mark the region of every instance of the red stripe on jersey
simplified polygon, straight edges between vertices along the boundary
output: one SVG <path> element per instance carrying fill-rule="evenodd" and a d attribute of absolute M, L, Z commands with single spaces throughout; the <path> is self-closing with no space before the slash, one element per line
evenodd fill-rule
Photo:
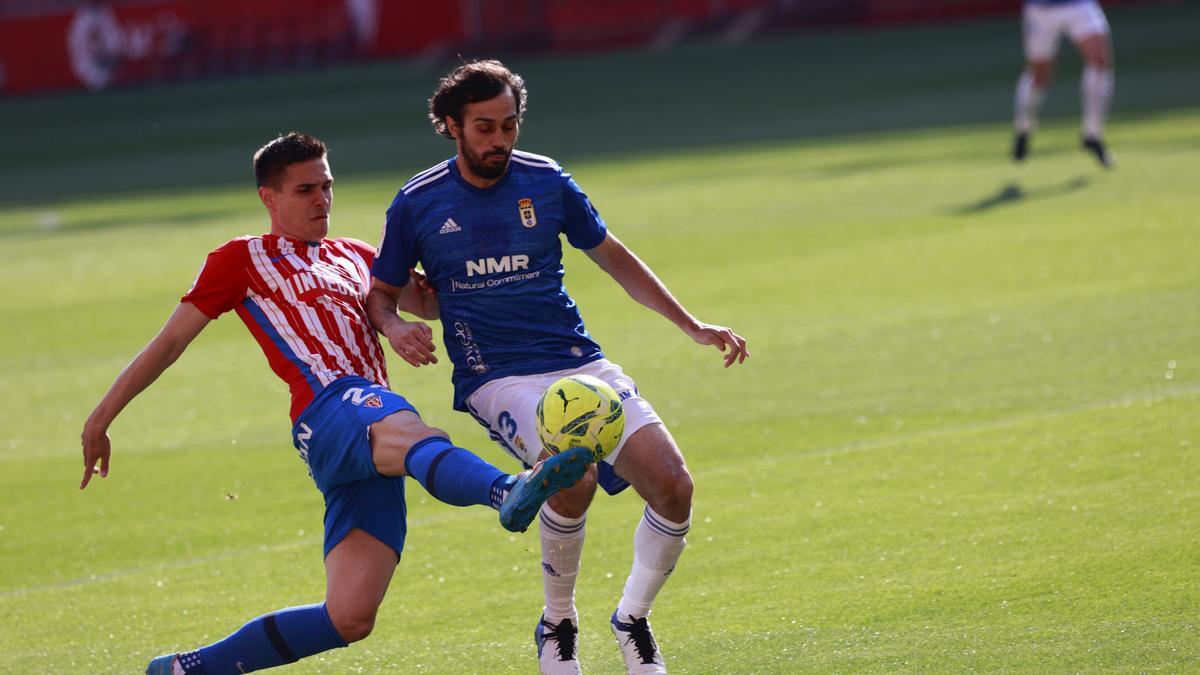
<path fill-rule="evenodd" d="M 374 251 L 366 244 L 352 240 L 323 240 L 316 246 L 272 235 L 236 239 L 211 254 L 196 283 L 184 300 L 203 297 L 217 315 L 234 308 L 262 349 L 273 371 L 288 384 L 292 394 L 291 414 L 294 421 L 320 389 L 339 378 L 354 375 L 387 386 L 385 356 L 366 314 L 365 303 L 371 282 L 369 267 Z M 229 283 L 232 278 L 246 285 L 244 292 Z"/>
<path fill-rule="evenodd" d="M 267 284 L 268 292 L 262 297 L 270 302 L 256 302 L 262 309 L 274 328 L 291 348 L 307 370 L 325 387 L 334 379 L 322 375 L 326 364 L 332 360 L 322 345 L 322 331 L 311 325 L 304 306 L 287 281 L 298 274 L 302 268 L 291 264 L 287 259 L 288 254 L 266 236 L 250 243 L 251 262 Z"/>
<path fill-rule="evenodd" d="M 386 367 L 386 361 L 379 341 L 372 328 L 368 334 L 355 333 L 355 344 L 357 348 L 357 353 L 363 362 L 363 366 L 374 371 L 375 378 L 368 378 L 386 385 L 387 380 Z M 363 257 L 363 253 L 357 250 L 346 241 L 336 240 L 331 244 L 340 251 L 343 260 L 348 260 L 354 265 L 354 269 L 357 273 L 357 282 L 369 289 L 371 285 L 371 280 L 369 260 Z M 370 328 L 369 318 L 366 316 L 365 303 L 359 309 L 361 320 Z"/>

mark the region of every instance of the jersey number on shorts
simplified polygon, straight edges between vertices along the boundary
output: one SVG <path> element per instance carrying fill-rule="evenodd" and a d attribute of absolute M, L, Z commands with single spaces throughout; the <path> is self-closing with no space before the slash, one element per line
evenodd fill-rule
<path fill-rule="evenodd" d="M 299 457 L 304 461 L 310 477 L 314 477 L 308 460 L 309 454 L 309 441 L 313 434 L 313 430 L 306 424 L 300 422 L 300 429 L 295 436 L 295 444 L 298 450 Z"/>
<path fill-rule="evenodd" d="M 507 440 L 512 441 L 516 435 L 518 428 L 517 422 L 512 417 L 509 412 L 506 410 L 501 412 L 498 418 L 498 422 L 501 432 L 506 434 Z"/>

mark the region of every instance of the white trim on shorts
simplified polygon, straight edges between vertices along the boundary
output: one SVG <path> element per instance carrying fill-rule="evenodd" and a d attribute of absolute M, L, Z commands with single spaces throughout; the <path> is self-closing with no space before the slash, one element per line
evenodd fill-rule
<path fill-rule="evenodd" d="M 568 375 L 583 374 L 594 376 L 608 383 L 621 398 L 625 416 L 625 426 L 621 441 L 603 460 L 612 465 L 630 436 L 642 427 L 662 421 L 648 401 L 641 397 L 633 380 L 616 364 L 604 359 L 599 359 L 579 367 L 540 374 L 511 376 L 489 381 L 480 387 L 468 397 L 466 403 L 469 411 L 489 432 L 490 437 L 509 453 L 528 466 L 538 461 L 543 448 L 537 433 L 536 408 L 546 389 L 557 380 Z"/>
<path fill-rule="evenodd" d="M 1056 5 L 1040 5 L 1026 4 L 1023 11 L 1024 53 L 1027 61 L 1049 61 L 1056 57 L 1061 35 L 1065 35 L 1075 44 L 1092 35 L 1108 35 L 1111 29 L 1099 4 L 1093 0 L 1082 1 Z"/>

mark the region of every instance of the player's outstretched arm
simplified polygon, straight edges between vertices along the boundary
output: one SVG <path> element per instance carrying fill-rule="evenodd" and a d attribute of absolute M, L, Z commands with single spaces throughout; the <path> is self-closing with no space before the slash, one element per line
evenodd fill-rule
<path fill-rule="evenodd" d="M 612 276 L 634 300 L 664 316 L 699 344 L 714 346 L 725 353 L 724 360 L 725 368 L 750 356 L 745 339 L 726 327 L 700 322 L 687 311 L 656 276 L 650 268 L 609 231 L 602 243 L 585 252 L 600 267 Z"/>
<path fill-rule="evenodd" d="M 418 287 L 405 291 L 406 287 L 417 287 L 417 282 L 408 283 L 405 287 L 396 287 L 374 278 L 367 299 L 368 318 L 375 329 L 384 336 L 397 354 L 414 367 L 437 363 L 432 331 L 426 323 L 405 321 L 397 313 L 398 308 L 412 312 L 414 293 L 422 307 L 427 306 L 419 299 L 423 292 Z M 407 293 L 409 302 L 402 304 Z"/>
<path fill-rule="evenodd" d="M 81 435 L 84 469 L 80 489 L 85 489 L 94 474 L 106 477 L 108 473 L 111 447 L 107 431 L 112 422 L 128 403 L 158 378 L 181 354 L 211 320 L 191 303 L 180 303 L 156 336 L 121 372 L 86 421 Z"/>

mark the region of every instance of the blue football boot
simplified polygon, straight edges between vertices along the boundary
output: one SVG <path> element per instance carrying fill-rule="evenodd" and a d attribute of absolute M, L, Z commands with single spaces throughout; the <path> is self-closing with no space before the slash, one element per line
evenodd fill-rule
<path fill-rule="evenodd" d="M 513 483 L 499 510 L 499 516 L 502 527 L 513 532 L 524 532 L 536 516 L 544 502 L 551 496 L 574 485 L 582 478 L 593 458 L 592 449 L 576 446 L 537 463 L 528 471 L 513 476 Z"/>

